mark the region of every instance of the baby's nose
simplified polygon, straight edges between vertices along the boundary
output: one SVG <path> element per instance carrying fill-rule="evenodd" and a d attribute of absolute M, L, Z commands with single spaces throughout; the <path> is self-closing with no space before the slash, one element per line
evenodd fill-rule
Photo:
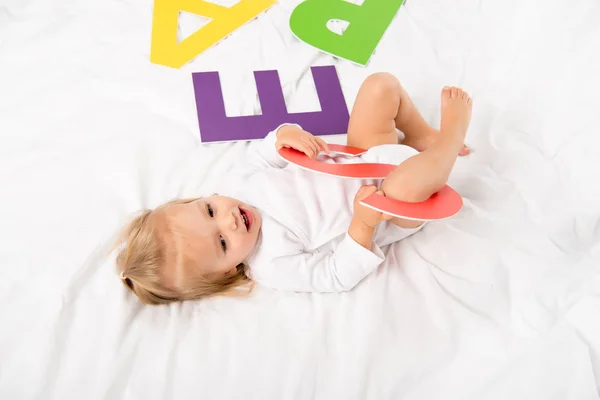
<path fill-rule="evenodd" d="M 232 212 L 230 215 L 230 222 L 229 220 L 230 229 L 235 230 L 237 229 L 237 223 L 236 218 L 234 213 Z"/>

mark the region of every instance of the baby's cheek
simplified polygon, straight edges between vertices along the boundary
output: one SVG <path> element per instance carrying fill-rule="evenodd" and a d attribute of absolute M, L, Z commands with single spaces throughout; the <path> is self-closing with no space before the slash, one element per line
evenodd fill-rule
<path fill-rule="evenodd" d="M 242 245 L 243 250 L 243 254 L 240 255 L 243 257 L 245 257 L 253 250 L 254 246 L 254 242 L 253 238 L 249 237 L 245 238 L 243 246 Z"/>

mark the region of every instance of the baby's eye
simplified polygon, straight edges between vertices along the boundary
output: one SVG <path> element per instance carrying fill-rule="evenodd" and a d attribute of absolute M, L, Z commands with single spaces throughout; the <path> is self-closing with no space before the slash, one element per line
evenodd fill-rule
<path fill-rule="evenodd" d="M 225 252 L 227 248 L 226 242 L 222 236 L 220 238 L 220 242 L 222 247 Z"/>
<path fill-rule="evenodd" d="M 207 205 L 207 211 L 210 217 L 212 218 L 214 215 L 214 213 L 212 208 L 208 203 Z"/>

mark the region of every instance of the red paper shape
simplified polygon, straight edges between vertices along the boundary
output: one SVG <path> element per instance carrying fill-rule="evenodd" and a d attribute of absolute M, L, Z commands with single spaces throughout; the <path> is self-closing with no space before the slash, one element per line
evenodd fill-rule
<path fill-rule="evenodd" d="M 442 189 L 423 202 L 414 203 L 401 201 L 380 195 L 374 194 L 364 199 L 360 203 L 383 213 L 404 219 L 428 221 L 445 219 L 454 216 L 462 208 L 463 202 L 461 196 L 449 186 L 445 185 Z M 283 148 L 279 150 L 280 156 L 289 162 L 307 170 L 337 177 L 353 179 L 383 179 L 395 169 L 397 165 L 374 163 L 346 164 L 331 164 L 311 159 L 303 153 L 291 148 Z M 367 150 L 348 146 L 329 144 L 330 155 L 339 154 L 353 157 L 363 154 Z"/>
<path fill-rule="evenodd" d="M 361 204 L 389 215 L 411 220 L 432 221 L 449 218 L 457 214 L 462 207 L 463 203 L 461 196 L 453 189 L 446 184 L 441 190 L 434 194 L 428 199 L 422 202 L 413 203 L 409 202 L 404 202 L 380 195 L 374 194 L 360 201 Z"/>
<path fill-rule="evenodd" d="M 282 148 L 279 152 L 284 159 L 304 169 L 312 171 L 349 179 L 379 179 L 388 175 L 395 167 L 394 165 L 373 163 L 349 164 L 330 164 L 315 160 L 310 158 L 303 153 L 294 149 L 286 148 Z M 362 154 L 366 150 L 347 146 L 329 145 L 330 149 L 340 154 L 355 156 Z"/>

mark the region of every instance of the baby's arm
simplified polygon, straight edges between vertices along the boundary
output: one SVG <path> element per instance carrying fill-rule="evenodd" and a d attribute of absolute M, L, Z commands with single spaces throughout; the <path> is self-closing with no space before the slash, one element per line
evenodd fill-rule
<path fill-rule="evenodd" d="M 275 258 L 266 265 L 262 265 L 258 268 L 252 270 L 252 279 L 264 286 L 279 290 L 299 292 L 311 292 L 328 293 L 349 291 L 379 266 L 384 259 L 384 255 L 374 243 L 371 251 L 357 243 L 347 234 L 333 253 L 304 252 L 299 248 L 299 253 Z"/>
<path fill-rule="evenodd" d="M 269 265 L 257 269 L 253 277 L 258 283 L 275 289 L 302 292 L 341 292 L 350 290 L 379 266 L 384 259 L 384 255 L 379 248 L 373 241 L 373 235 L 376 225 L 385 218 L 381 213 L 361 205 L 359 201 L 377 191 L 374 186 L 363 186 L 358 192 L 354 201 L 354 215 L 346 235 L 333 253 L 317 253 L 305 252 L 299 249 L 297 254 L 289 255 L 275 258 Z"/>
<path fill-rule="evenodd" d="M 288 162 L 279 156 L 278 151 L 283 147 L 292 148 L 302 152 L 312 158 L 316 158 L 321 150 L 325 151 L 329 151 L 327 144 L 322 140 L 303 130 L 299 125 L 293 124 L 283 124 L 269 133 L 258 145 L 256 153 L 259 162 L 271 167 L 282 168 L 286 166 Z"/>

